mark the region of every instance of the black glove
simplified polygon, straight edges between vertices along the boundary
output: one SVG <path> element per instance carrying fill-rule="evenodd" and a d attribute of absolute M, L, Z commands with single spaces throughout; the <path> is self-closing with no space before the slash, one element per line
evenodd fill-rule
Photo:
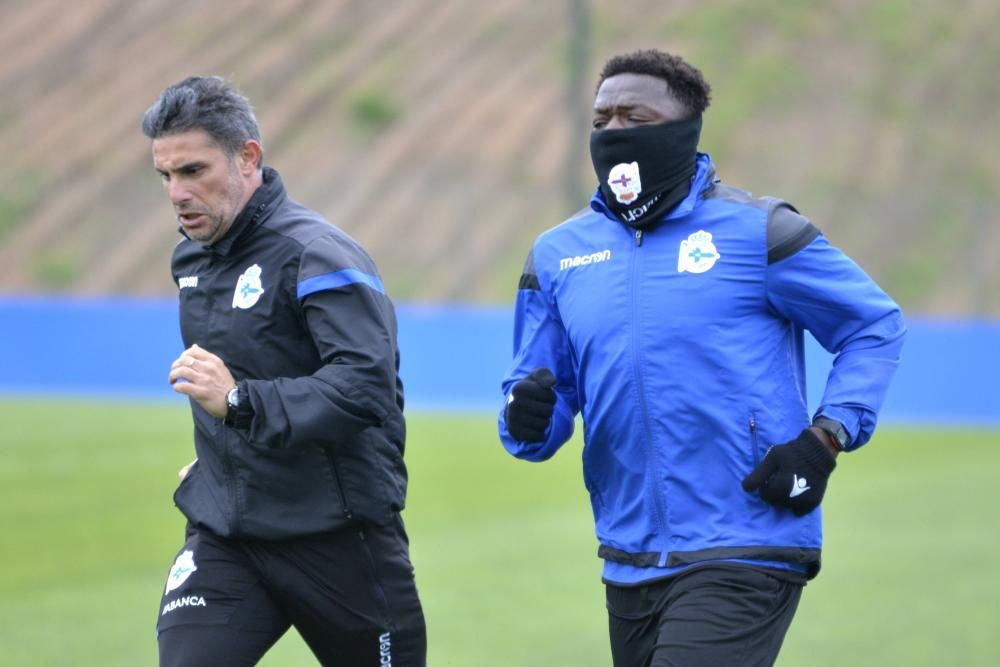
<path fill-rule="evenodd" d="M 521 442 L 541 442 L 545 440 L 545 435 L 552 417 L 556 400 L 556 395 L 553 389 L 556 383 L 556 378 L 548 368 L 538 368 L 514 385 L 510 392 L 505 411 L 505 419 L 508 431 L 512 437 Z"/>
<path fill-rule="evenodd" d="M 834 456 L 818 436 L 808 428 L 802 431 L 798 437 L 787 443 L 771 447 L 761 462 L 742 482 L 743 489 L 749 493 L 759 488 L 761 498 L 771 505 L 790 509 L 798 516 L 803 516 L 816 508 L 822 500 L 830 475 L 836 466 Z"/>

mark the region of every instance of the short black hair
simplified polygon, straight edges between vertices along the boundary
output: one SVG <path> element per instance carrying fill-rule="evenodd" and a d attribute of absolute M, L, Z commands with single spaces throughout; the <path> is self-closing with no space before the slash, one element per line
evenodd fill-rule
<path fill-rule="evenodd" d="M 260 130 L 249 100 L 230 83 L 219 76 L 189 77 L 168 87 L 145 113 L 141 125 L 144 134 L 151 139 L 192 130 L 203 130 L 222 147 L 228 156 L 233 157 L 250 138 L 261 144 Z"/>
<path fill-rule="evenodd" d="M 624 73 L 650 75 L 661 79 L 666 83 L 669 93 L 688 109 L 692 116 L 699 116 L 708 108 L 711 98 L 711 88 L 700 71 L 677 56 L 655 49 L 642 49 L 630 53 L 617 55 L 607 61 L 600 73 L 597 90 L 607 78 Z"/>

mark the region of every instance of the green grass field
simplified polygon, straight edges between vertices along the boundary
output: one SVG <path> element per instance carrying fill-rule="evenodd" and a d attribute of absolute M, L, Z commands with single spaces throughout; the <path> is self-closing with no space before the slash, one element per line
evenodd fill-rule
<path fill-rule="evenodd" d="M 127 666 L 155 665 L 154 623 L 165 574 L 182 539 L 183 521 L 170 500 L 177 469 L 193 456 L 187 405 L 20 401 L 0 402 L 0 486 L 4 498 L 0 508 L 0 663 L 19 667 L 40 665 Z M 1000 503 L 1000 432 L 883 429 L 867 449 L 841 459 L 826 498 L 827 531 L 823 573 L 807 587 L 778 664 L 789 666 L 1000 665 L 1000 522 L 996 519 Z M 574 440 L 548 464 L 530 464 L 510 458 L 495 439 L 493 417 L 410 415 L 407 459 L 412 476 L 406 520 L 429 629 L 429 666 L 609 666 L 601 574 L 588 504 L 580 477 L 580 444 Z M 274 667 L 316 664 L 294 631 L 281 640 L 262 663 Z"/>

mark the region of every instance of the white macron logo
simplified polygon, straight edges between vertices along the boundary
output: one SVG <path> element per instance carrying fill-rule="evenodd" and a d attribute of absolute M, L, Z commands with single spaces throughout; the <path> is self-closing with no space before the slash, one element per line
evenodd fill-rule
<path fill-rule="evenodd" d="M 808 484 L 807 479 L 804 477 L 800 478 L 796 475 L 793 474 L 793 484 L 789 496 L 790 498 L 794 498 L 802 494 L 811 488 Z"/>
<path fill-rule="evenodd" d="M 607 261 L 611 259 L 611 252 L 608 248 L 588 255 L 581 255 L 572 257 L 568 257 L 560 259 L 560 271 L 563 270 L 580 266 Z"/>
<path fill-rule="evenodd" d="M 198 283 L 198 276 L 186 276 L 179 278 L 179 289 L 188 288 L 192 288 L 197 287 Z"/>
<path fill-rule="evenodd" d="M 391 633 L 387 632 L 379 636 L 379 645 L 380 665 L 386 667 L 391 667 L 392 663 L 391 648 Z"/>

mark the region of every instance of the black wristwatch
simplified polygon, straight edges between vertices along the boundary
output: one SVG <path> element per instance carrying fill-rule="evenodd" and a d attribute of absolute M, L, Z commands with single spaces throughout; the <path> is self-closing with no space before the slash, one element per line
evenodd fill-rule
<path fill-rule="evenodd" d="M 843 424 L 835 420 L 822 416 L 818 416 L 813 421 L 812 425 L 821 429 L 830 435 L 834 444 L 839 450 L 844 451 L 850 443 L 851 439 Z"/>
<path fill-rule="evenodd" d="M 227 413 L 224 419 L 224 423 L 229 426 L 244 428 L 248 427 L 253 417 L 253 411 L 248 399 L 245 389 L 241 389 L 239 383 L 227 392 L 226 403 L 227 401 Z"/>
<path fill-rule="evenodd" d="M 234 385 L 232 389 L 227 394 L 226 400 L 227 402 L 227 411 L 226 420 L 230 422 L 234 416 L 235 418 L 235 413 L 239 406 L 239 392 L 238 385 Z"/>

